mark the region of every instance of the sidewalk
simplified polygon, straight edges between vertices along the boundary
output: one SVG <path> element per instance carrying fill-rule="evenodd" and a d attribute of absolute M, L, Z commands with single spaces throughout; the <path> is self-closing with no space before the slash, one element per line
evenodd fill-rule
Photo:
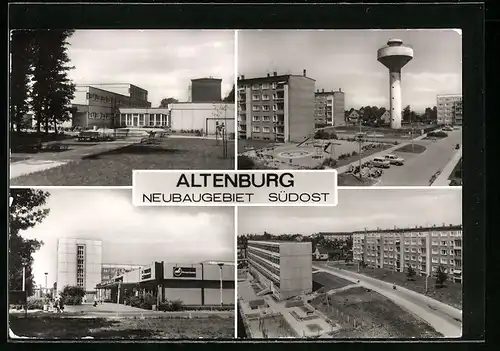
<path fill-rule="evenodd" d="M 432 182 L 431 186 L 449 186 L 450 180 L 448 179 L 455 167 L 458 163 L 462 157 L 462 146 L 453 156 L 451 160 L 448 163 L 443 169 L 443 170 L 433 183 Z"/>
<path fill-rule="evenodd" d="M 405 146 L 411 144 L 411 140 L 409 140 L 389 148 L 389 149 L 384 150 L 370 155 L 361 159 L 361 163 L 365 163 L 365 162 L 369 161 L 375 157 L 381 156 L 387 154 L 389 154 L 400 148 Z M 351 166 L 355 167 L 359 165 L 359 160 L 357 160 L 346 165 L 336 168 L 338 174 L 344 173 L 348 171 Z M 426 137 L 426 134 L 423 135 L 413 139 L 414 142 L 422 139 Z"/>

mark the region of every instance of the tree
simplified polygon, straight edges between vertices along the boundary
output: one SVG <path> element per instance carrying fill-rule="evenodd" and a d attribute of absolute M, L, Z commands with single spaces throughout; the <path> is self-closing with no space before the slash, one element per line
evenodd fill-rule
<path fill-rule="evenodd" d="M 416 277 L 416 272 L 414 268 L 410 266 L 407 269 L 406 275 L 408 280 L 410 281 L 414 280 L 415 275 Z"/>
<path fill-rule="evenodd" d="M 445 271 L 444 267 L 441 265 L 439 265 L 437 270 L 436 273 L 436 281 L 435 283 L 437 287 L 443 287 L 444 283 L 448 278 L 448 274 Z"/>
<path fill-rule="evenodd" d="M 22 275 L 23 267 L 25 267 L 26 290 L 31 296 L 34 286 L 34 282 L 32 273 L 33 253 L 40 249 L 44 242 L 33 239 L 26 239 L 21 236 L 20 232 L 28 229 L 43 221 L 43 220 L 49 213 L 49 209 L 43 208 L 50 193 L 39 190 L 31 189 L 10 189 L 10 196 L 13 202 L 10 207 L 9 220 L 9 290 L 22 290 Z"/>
<path fill-rule="evenodd" d="M 228 103 L 234 103 L 235 101 L 235 87 L 234 84 L 231 90 L 228 94 L 222 101 Z"/>
<path fill-rule="evenodd" d="M 407 122 L 409 122 L 411 118 L 411 109 L 410 105 L 408 105 L 403 109 L 402 114 L 402 121 Z"/>
<path fill-rule="evenodd" d="M 85 297 L 85 292 L 83 288 L 78 286 L 72 286 L 66 285 L 63 289 L 61 293 L 61 296 L 65 305 L 80 305 L 82 302 L 84 295 Z"/>
<path fill-rule="evenodd" d="M 178 100 L 172 97 L 170 97 L 162 99 L 159 107 L 162 108 L 167 108 L 169 104 L 176 103 L 178 102 Z"/>
<path fill-rule="evenodd" d="M 68 77 L 68 72 L 75 67 L 68 65 L 70 61 L 67 51 L 68 44 L 67 39 L 75 32 L 72 30 L 41 30 L 33 32 L 34 45 L 33 50 L 33 83 L 32 94 L 34 116 L 37 123 L 37 131 L 40 131 L 43 124 L 45 133 L 48 133 L 50 125 L 54 127 L 56 134 L 58 125 L 63 122 L 70 120 L 71 116 L 70 109 L 70 103 L 74 96 L 75 86 Z"/>
<path fill-rule="evenodd" d="M 10 79 L 10 118 L 11 130 L 14 130 L 14 125 L 17 132 L 19 132 L 25 127 L 23 121 L 24 116 L 29 110 L 29 105 L 28 101 L 29 95 L 30 73 L 30 69 L 32 61 L 32 37 L 29 31 L 21 30 L 14 30 L 11 36 L 11 45 L 10 49 L 12 62 Z"/>

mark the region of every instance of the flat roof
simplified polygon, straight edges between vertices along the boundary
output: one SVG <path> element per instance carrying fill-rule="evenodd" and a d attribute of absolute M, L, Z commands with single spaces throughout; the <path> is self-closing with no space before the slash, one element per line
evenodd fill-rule
<path fill-rule="evenodd" d="M 209 80 L 218 81 L 222 81 L 222 79 L 220 78 L 213 78 L 209 77 L 207 78 L 199 78 L 191 79 L 191 81 L 198 81 Z"/>
<path fill-rule="evenodd" d="M 309 79 L 313 81 L 315 81 L 315 79 L 302 75 L 288 74 L 284 74 L 286 75 L 278 75 L 274 76 L 274 75 L 260 77 L 248 78 L 241 79 L 241 77 L 238 77 L 238 82 L 250 83 L 262 81 L 268 81 L 283 80 L 288 81 L 290 77 L 300 77 Z"/>

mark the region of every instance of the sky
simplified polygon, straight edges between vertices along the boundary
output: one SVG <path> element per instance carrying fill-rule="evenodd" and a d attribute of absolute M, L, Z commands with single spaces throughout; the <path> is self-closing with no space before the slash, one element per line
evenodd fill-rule
<path fill-rule="evenodd" d="M 345 94 L 346 109 L 372 105 L 389 108 L 389 73 L 387 68 L 377 61 L 377 50 L 385 45 L 390 38 L 397 38 L 414 48 L 414 57 L 402 70 L 402 106 L 410 105 L 414 111 L 423 112 L 426 107 L 436 106 L 436 94 L 462 94 L 462 42 L 460 32 L 450 29 L 438 30 L 314 30 L 238 31 L 238 75 L 243 75 L 247 78 L 263 76 L 269 72 L 278 72 L 278 74 L 302 74 L 303 69 L 307 69 L 307 76 L 316 80 L 316 89 L 324 89 L 328 91 L 341 89 Z"/>
<path fill-rule="evenodd" d="M 173 97 L 182 102 L 188 99 L 188 87 L 192 79 L 209 77 L 222 78 L 222 99 L 229 93 L 234 83 L 234 68 L 235 50 L 234 31 L 226 30 L 213 31 L 194 30 L 77 30 L 69 40 L 68 54 L 75 69 L 70 72 L 70 77 L 76 84 L 117 83 L 129 83 L 148 90 L 148 97 L 153 107 L 158 107 L 164 97 Z"/>
<path fill-rule="evenodd" d="M 238 211 L 238 235 L 262 234 L 266 231 L 272 234 L 296 234 L 309 235 L 321 232 L 333 232 L 354 231 L 368 229 L 389 229 L 395 226 L 401 228 L 419 226 L 462 224 L 462 194 L 461 189 L 365 189 L 361 190 L 351 189 L 339 189 L 338 207 L 240 207 Z"/>
<path fill-rule="evenodd" d="M 36 284 L 44 284 L 44 273 L 47 271 L 49 287 L 56 279 L 57 238 L 74 238 L 102 240 L 103 249 L 102 256 L 102 263 L 135 264 L 150 264 L 154 261 L 162 261 L 176 263 L 190 263 L 208 260 L 234 261 L 234 211 L 232 207 L 185 207 L 181 208 L 155 207 L 133 207 L 131 190 L 123 189 L 60 189 L 48 189 L 50 194 L 45 207 L 50 209 L 49 215 L 38 225 L 21 233 L 23 237 L 41 240 L 45 243 L 34 255 L 34 273 Z"/>

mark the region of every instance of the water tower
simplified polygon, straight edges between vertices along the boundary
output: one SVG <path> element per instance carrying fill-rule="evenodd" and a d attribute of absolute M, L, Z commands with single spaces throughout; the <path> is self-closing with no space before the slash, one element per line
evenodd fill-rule
<path fill-rule="evenodd" d="M 377 60 L 389 69 L 390 79 L 390 102 L 391 124 L 391 129 L 397 129 L 401 128 L 401 114 L 402 110 L 401 91 L 401 70 L 413 57 L 413 49 L 410 47 L 403 44 L 402 40 L 398 39 L 391 39 L 386 43 L 388 45 L 377 50 Z"/>

